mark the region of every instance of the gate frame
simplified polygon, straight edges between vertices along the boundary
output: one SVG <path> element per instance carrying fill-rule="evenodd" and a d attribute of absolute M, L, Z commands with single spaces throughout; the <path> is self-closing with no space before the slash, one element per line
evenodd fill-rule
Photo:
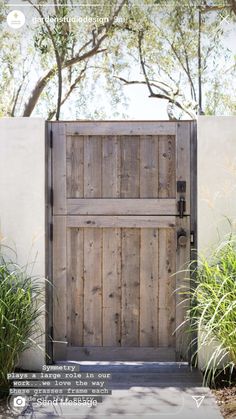
<path fill-rule="evenodd" d="M 54 364 L 53 353 L 53 265 L 53 253 L 52 249 L 53 237 L 53 192 L 52 187 L 53 181 L 52 158 L 53 139 L 52 134 L 52 129 L 53 121 L 46 121 L 45 124 L 45 195 L 45 249 L 46 256 L 45 261 L 45 270 L 47 279 L 45 293 L 45 306 L 46 310 L 45 317 L 46 364 Z M 177 122 L 190 122 L 190 236 L 190 262 L 193 263 L 193 268 L 197 268 L 197 252 L 198 248 L 197 225 L 197 120 L 180 120 Z M 193 332 L 191 336 L 195 343 L 193 349 L 188 351 L 188 362 L 191 363 L 193 355 L 197 349 L 197 332 Z M 143 122 L 139 120 L 135 121 L 129 120 L 109 120 L 95 121 L 91 120 L 91 122 Z M 190 282 L 191 288 L 195 286 L 195 274 L 191 271 Z M 151 122 L 155 123 L 162 122 L 168 123 L 174 121 L 164 120 L 145 120 L 145 122 Z M 77 121 L 54 121 L 57 122 L 88 122 L 88 120 L 79 120 Z"/>
<path fill-rule="evenodd" d="M 45 230 L 46 234 L 45 241 L 45 269 L 46 275 L 45 275 L 48 280 L 46 283 L 45 296 L 45 328 L 46 338 L 45 342 L 46 358 L 46 364 L 50 365 L 55 363 L 53 359 L 53 289 L 52 291 L 53 283 L 53 253 L 52 248 L 53 232 L 52 228 L 53 214 L 53 206 L 52 183 L 52 177 L 53 173 L 52 168 L 52 122 L 46 120 L 45 125 L 45 157 L 46 161 L 45 168 L 45 177 L 46 181 L 45 188 Z"/>

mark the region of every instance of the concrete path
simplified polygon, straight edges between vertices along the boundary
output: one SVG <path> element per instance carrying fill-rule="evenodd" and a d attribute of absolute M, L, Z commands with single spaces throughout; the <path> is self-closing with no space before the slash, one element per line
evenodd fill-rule
<path fill-rule="evenodd" d="M 223 419 L 216 404 L 214 397 L 208 388 L 201 386 L 201 374 L 196 370 L 191 370 L 187 364 L 179 363 L 115 362 L 111 363 L 101 362 L 80 362 L 80 372 L 108 372 L 112 373 L 112 378 L 110 388 L 112 388 L 112 395 L 103 396 L 103 402 L 94 407 L 48 407 L 34 408 L 34 416 L 25 414 L 24 417 L 45 418 L 49 418 L 56 417 L 70 419 L 76 418 L 91 419 L 153 419 L 157 418 L 168 419 Z M 199 397 L 204 397 L 199 408 L 196 401 L 200 402 Z"/>

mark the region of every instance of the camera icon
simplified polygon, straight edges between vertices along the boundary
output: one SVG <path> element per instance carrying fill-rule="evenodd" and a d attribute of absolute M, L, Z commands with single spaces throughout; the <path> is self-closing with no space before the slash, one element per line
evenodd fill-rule
<path fill-rule="evenodd" d="M 16 407 L 20 408 L 25 407 L 26 403 L 26 401 L 25 397 L 19 396 L 18 396 L 14 398 L 13 402 L 13 406 Z"/>

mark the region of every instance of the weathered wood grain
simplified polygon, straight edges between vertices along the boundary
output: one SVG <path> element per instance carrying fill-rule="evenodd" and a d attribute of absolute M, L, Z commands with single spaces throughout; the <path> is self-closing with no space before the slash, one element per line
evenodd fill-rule
<path fill-rule="evenodd" d="M 174 227 L 176 223 L 176 216 L 113 216 L 83 216 L 67 216 L 67 227 L 87 227 L 92 228 L 96 227 L 109 228 L 139 228 L 143 227 L 150 228 L 163 228 Z"/>
<path fill-rule="evenodd" d="M 183 320 L 186 312 L 180 296 L 175 293 L 176 287 L 182 286 L 184 279 L 182 274 L 173 275 L 187 262 L 190 252 L 190 135 L 193 130 L 191 122 L 109 121 L 95 122 L 81 121 L 70 123 L 53 123 L 54 141 L 52 152 L 54 199 L 53 221 L 54 225 L 53 262 L 53 276 L 55 286 L 53 308 L 55 338 L 61 343 L 54 343 L 54 359 L 99 359 L 136 360 L 175 360 L 176 350 L 178 359 L 186 358 L 184 354 L 186 346 L 179 332 L 174 332 Z M 178 180 L 187 180 L 187 190 L 185 195 L 187 208 L 183 220 L 178 217 L 177 202 L 181 194 L 177 193 L 176 184 Z M 187 246 L 179 246 L 177 238 L 181 229 L 185 229 L 187 236 Z"/>
<path fill-rule="evenodd" d="M 83 135 L 126 135 L 130 137 L 140 135 L 175 135 L 176 129 L 176 122 L 165 121 L 159 122 L 161 121 L 82 121 L 80 122 L 71 122 L 67 124 L 66 129 L 66 134 L 69 135 L 76 135 L 74 136 Z"/>
<path fill-rule="evenodd" d="M 120 196 L 120 190 L 121 176 L 120 169 L 121 162 L 120 143 L 120 139 L 116 136 L 106 136 L 108 137 L 103 137 L 102 142 L 103 149 L 102 160 L 102 198 L 116 198 Z"/>
<path fill-rule="evenodd" d="M 140 346 L 154 347 L 158 347 L 158 327 L 162 327 L 158 323 L 158 250 L 158 229 L 141 229 L 140 265 Z"/>
<path fill-rule="evenodd" d="M 67 198 L 73 197 L 76 198 L 80 198 L 84 197 L 84 137 L 75 138 L 71 137 L 67 137 L 66 145 L 67 147 L 67 156 L 66 160 L 67 168 Z"/>
<path fill-rule="evenodd" d="M 89 345 L 93 346 L 102 345 L 102 229 L 91 228 L 91 229 L 84 229 L 84 345 Z"/>
<path fill-rule="evenodd" d="M 126 198 L 120 199 L 95 199 L 89 198 L 91 199 L 67 199 L 67 214 L 70 215 L 136 215 L 172 215 L 177 214 L 176 203 L 175 199 L 124 199 Z"/>
<path fill-rule="evenodd" d="M 101 171 L 102 163 L 102 145 L 101 138 L 88 136 L 84 138 L 84 198 L 100 198 L 102 195 L 102 169 Z"/>
<path fill-rule="evenodd" d="M 127 139 L 127 137 L 122 137 L 121 140 L 121 195 L 120 193 L 121 198 L 138 198 L 140 195 L 140 146 L 139 137 L 134 137 Z"/>
<path fill-rule="evenodd" d="M 158 193 L 158 163 L 159 165 L 158 158 L 158 136 L 141 136 L 140 139 L 140 198 L 158 198 L 159 194 Z"/>
<path fill-rule="evenodd" d="M 84 239 L 84 233 L 83 229 L 74 228 L 67 230 L 67 328 L 70 345 L 75 346 L 83 346 L 83 333 L 84 311 Z"/>
<path fill-rule="evenodd" d="M 102 307 L 103 315 L 103 346 L 120 346 L 121 342 L 121 229 L 103 229 L 103 284 L 102 288 L 103 308 Z"/>
<path fill-rule="evenodd" d="M 158 301 L 159 314 L 158 318 L 159 330 L 159 346 L 174 347 L 175 339 L 174 333 L 175 329 L 175 284 L 175 276 L 173 276 L 176 271 L 176 237 L 174 229 L 159 229 L 159 270 L 158 293 L 159 300 Z"/>
<path fill-rule="evenodd" d="M 140 229 L 122 229 L 122 298 L 121 302 L 122 306 L 121 311 L 122 311 L 121 342 L 121 346 L 139 346 L 139 327 L 140 299 Z"/>
<path fill-rule="evenodd" d="M 54 357 L 58 360 L 62 360 L 66 358 L 66 353 L 68 341 L 67 334 L 67 291 L 66 268 L 67 264 L 66 257 L 66 217 L 62 216 L 54 217 L 54 229 L 53 252 L 53 308 L 54 330 Z"/>
<path fill-rule="evenodd" d="M 178 122 L 176 126 L 176 186 L 178 180 L 182 181 L 186 181 L 186 192 L 184 195 L 186 202 L 186 214 L 190 214 L 190 122 Z M 176 193 L 177 201 L 182 195 L 182 193 Z"/>
<path fill-rule="evenodd" d="M 175 141 L 175 136 L 160 136 L 159 139 L 159 198 L 175 198 L 176 194 L 176 164 Z"/>
<path fill-rule="evenodd" d="M 184 360 L 188 359 L 188 347 L 190 340 L 190 336 L 187 330 L 189 325 L 185 322 L 186 318 L 186 314 L 189 307 L 189 302 L 188 295 L 190 288 L 190 275 L 188 269 L 188 265 L 190 261 L 190 222 L 189 217 L 185 217 L 182 219 L 178 217 L 177 224 L 177 231 L 184 230 L 187 236 L 186 246 L 177 246 L 176 255 L 177 274 L 176 275 L 176 324 L 176 350 L 177 360 Z"/>
<path fill-rule="evenodd" d="M 54 197 L 53 210 L 53 214 L 58 215 L 66 214 L 66 198 L 67 194 L 66 189 L 67 184 L 66 175 L 66 145 L 65 126 L 62 124 L 56 123 L 52 125 L 53 133 L 53 156 L 52 160 L 53 172 L 53 191 Z"/>

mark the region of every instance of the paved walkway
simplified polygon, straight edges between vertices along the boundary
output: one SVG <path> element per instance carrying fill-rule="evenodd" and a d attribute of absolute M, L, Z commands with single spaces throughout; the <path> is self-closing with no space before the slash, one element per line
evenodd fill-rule
<path fill-rule="evenodd" d="M 90 419 L 118 419 L 152 419 L 156 418 L 169 419 L 223 419 L 216 404 L 214 397 L 208 388 L 201 386 L 201 374 L 196 370 L 191 370 L 187 364 L 169 363 L 115 362 L 111 363 L 99 362 L 79 362 L 81 372 L 108 372 L 112 373 L 112 379 L 110 388 L 112 388 L 112 395 L 103 396 L 103 402 L 92 408 L 86 407 L 60 407 L 55 408 L 49 407 L 34 410 L 34 416 L 28 415 L 25 417 L 44 418 L 48 418 L 57 417 L 69 419 L 77 418 Z M 199 407 L 196 405 L 202 400 Z"/>

